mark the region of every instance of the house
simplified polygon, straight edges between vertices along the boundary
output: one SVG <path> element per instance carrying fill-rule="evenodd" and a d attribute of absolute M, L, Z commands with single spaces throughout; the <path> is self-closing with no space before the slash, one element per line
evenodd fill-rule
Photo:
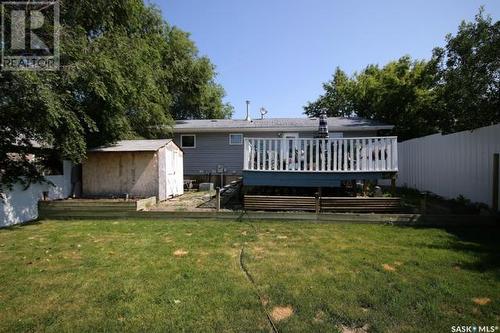
<path fill-rule="evenodd" d="M 171 197 L 183 194 L 183 151 L 170 139 L 164 140 L 122 140 L 111 146 L 94 148 L 88 151 L 87 160 L 82 163 L 82 189 L 83 195 L 89 197 L 100 196 L 118 196 L 122 197 L 127 194 L 131 197 L 147 197 L 156 196 L 159 201 L 165 200 Z"/>
<path fill-rule="evenodd" d="M 176 122 L 174 129 L 174 140 L 184 151 L 184 173 L 186 178 L 207 180 L 207 177 L 213 181 L 219 179 L 220 175 L 224 175 L 224 183 L 242 176 L 245 185 L 260 186 L 275 186 L 330 187 L 339 186 L 341 180 L 393 178 L 397 170 L 397 137 L 377 136 L 382 131 L 392 130 L 393 126 L 374 121 L 356 117 L 345 118 L 339 117 L 327 118 L 329 139 L 317 138 L 319 118 L 277 118 L 246 120 L 227 119 L 201 120 L 181 120 Z"/>

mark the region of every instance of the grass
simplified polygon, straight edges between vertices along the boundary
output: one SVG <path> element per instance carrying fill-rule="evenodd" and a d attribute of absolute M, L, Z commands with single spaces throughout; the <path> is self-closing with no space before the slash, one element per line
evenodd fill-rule
<path fill-rule="evenodd" d="M 481 210 L 488 212 L 489 210 L 487 205 L 480 203 L 473 203 L 461 195 L 453 199 L 446 199 L 430 192 L 426 194 L 415 189 L 403 187 L 399 187 L 396 191 L 396 196 L 400 197 L 404 206 L 405 206 L 415 213 L 421 213 L 423 199 L 425 199 L 425 213 L 433 215 L 476 215 L 481 213 Z M 390 189 L 386 189 L 385 195 L 390 195 Z M 489 212 L 493 215 L 493 210 Z"/>
<path fill-rule="evenodd" d="M 52 221 L 0 230 L 0 331 L 184 331 L 267 332 L 270 328 L 263 307 L 270 313 L 280 307 L 293 311 L 289 317 L 275 322 L 280 332 L 336 332 L 343 328 L 360 328 L 372 332 L 450 331 L 452 325 L 500 325 L 500 233 L 498 229 L 420 229 L 378 225 L 293 223 L 277 222 L 221 222 L 205 221 Z M 260 298 L 256 296 L 254 288 L 241 270 L 239 254 L 244 247 L 243 263 L 253 278 Z"/>

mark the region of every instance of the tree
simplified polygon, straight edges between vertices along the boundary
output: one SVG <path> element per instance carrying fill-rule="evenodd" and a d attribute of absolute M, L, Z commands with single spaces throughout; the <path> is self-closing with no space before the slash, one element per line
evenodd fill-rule
<path fill-rule="evenodd" d="M 84 0 L 61 3 L 61 70 L 53 72 L 0 72 L 0 179 L 0 192 L 19 180 L 28 186 L 31 182 L 43 180 L 42 167 L 44 148 L 50 148 L 50 154 L 79 163 L 85 158 L 87 148 L 114 142 L 121 139 L 141 137 L 148 138 L 163 138 L 171 135 L 171 127 L 175 118 L 210 117 L 218 118 L 230 116 L 232 111 L 230 106 L 221 102 L 225 92 L 214 80 L 215 74 L 214 67 L 207 57 L 199 57 L 195 46 L 186 33 L 169 26 L 155 7 L 145 5 L 142 0 Z M 34 153 L 41 158 L 32 159 Z"/>
<path fill-rule="evenodd" d="M 491 16 L 484 17 L 482 8 L 473 23 L 462 22 L 456 36 L 447 35 L 445 48 L 436 48 L 430 61 L 414 61 L 408 56 L 403 57 L 384 66 L 370 65 L 360 72 L 348 77 L 341 69 L 337 68 L 332 80 L 322 85 L 326 93 L 304 107 L 306 115 L 317 116 L 321 109 L 327 109 L 329 116 L 358 116 L 389 123 L 395 125 L 394 133 L 402 140 L 426 135 L 440 131 L 449 132 L 471 129 L 500 122 L 500 22 L 492 23 Z"/>
<path fill-rule="evenodd" d="M 395 125 L 395 133 L 402 139 L 413 137 L 423 133 L 428 134 L 436 130 L 436 95 L 431 88 L 435 85 L 436 76 L 433 65 L 423 61 L 412 61 L 410 57 L 405 56 L 380 68 L 376 65 L 368 65 L 361 73 L 356 73 L 350 78 L 341 70 L 337 69 L 332 80 L 324 85 L 325 93 L 316 101 L 305 106 L 305 113 L 310 116 L 318 116 L 321 109 L 326 109 L 329 116 L 359 116 L 364 118 L 386 122 Z"/>
<path fill-rule="evenodd" d="M 482 7 L 473 22 L 462 22 L 455 37 L 451 34 L 446 37 L 446 47 L 434 49 L 433 61 L 439 66 L 440 83 L 438 87 L 440 98 L 450 117 L 443 123 L 441 129 L 446 132 L 451 132 L 472 129 L 500 122 L 500 21 L 493 23 L 490 16 L 484 16 L 484 11 Z"/>
<path fill-rule="evenodd" d="M 345 117 L 354 115 L 356 111 L 352 103 L 354 98 L 353 93 L 353 86 L 355 82 L 348 77 L 346 73 L 337 67 L 333 75 L 332 80 L 323 84 L 324 94 L 319 97 L 315 102 L 311 102 L 304 107 L 306 115 L 313 116 L 319 116 L 319 115 L 323 109 L 328 110 L 328 116 L 336 116 Z"/>
<path fill-rule="evenodd" d="M 167 36 L 169 51 L 164 62 L 170 64 L 170 73 L 165 82 L 172 97 L 171 113 L 174 119 L 205 119 L 230 118 L 233 113 L 233 109 L 231 105 L 221 102 L 225 94 L 224 89 L 214 81 L 215 74 L 215 70 L 209 59 L 205 57 L 197 57 L 198 52 L 196 47 L 193 42 L 189 39 L 189 34 L 179 30 L 175 28 L 168 30 Z"/>

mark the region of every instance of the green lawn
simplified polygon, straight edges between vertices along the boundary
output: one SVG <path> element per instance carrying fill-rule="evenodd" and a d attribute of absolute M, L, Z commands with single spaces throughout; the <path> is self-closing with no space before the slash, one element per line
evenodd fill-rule
<path fill-rule="evenodd" d="M 500 232 L 496 229 L 468 229 L 447 230 L 376 225 L 291 223 L 281 222 L 220 222 L 204 221 L 92 221 L 44 222 L 0 231 L 0 331 L 213 331 L 240 332 L 269 331 L 270 326 L 263 308 L 273 317 L 279 332 L 335 332 L 357 327 L 370 332 L 451 332 L 451 325 L 500 325 Z M 243 264 L 255 281 L 256 290 L 240 268 L 240 252 L 243 246 Z"/>

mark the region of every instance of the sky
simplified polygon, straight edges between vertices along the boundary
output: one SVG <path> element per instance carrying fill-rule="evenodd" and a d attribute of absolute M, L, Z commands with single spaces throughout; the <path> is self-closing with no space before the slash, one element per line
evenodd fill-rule
<path fill-rule="evenodd" d="M 383 65 L 404 55 L 409 55 L 416 59 L 429 59 L 435 46 L 444 46 L 446 33 L 456 33 L 461 20 L 472 21 L 480 6 L 484 5 L 486 13 L 490 14 L 495 21 L 500 19 L 500 0 L 424 0 L 420 1 L 384 0 L 373 1 L 294 0 L 152 0 L 162 11 L 164 17 L 168 23 L 190 33 L 201 55 L 208 56 L 216 67 L 218 81 L 228 93 L 225 100 L 235 107 L 234 119 L 245 118 L 245 100 L 251 100 L 250 111 L 253 118 L 260 117 L 259 109 L 264 106 L 269 112 L 267 117 L 303 117 L 303 107 L 309 101 L 314 101 L 322 92 L 322 83 L 330 79 L 335 68 L 339 67 L 350 74 L 361 70 L 369 64 Z"/>

